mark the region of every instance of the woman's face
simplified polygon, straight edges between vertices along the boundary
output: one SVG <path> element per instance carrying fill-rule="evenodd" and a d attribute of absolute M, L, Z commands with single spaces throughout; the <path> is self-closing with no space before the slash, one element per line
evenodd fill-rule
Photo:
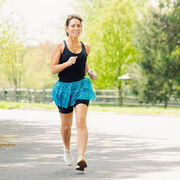
<path fill-rule="evenodd" d="M 78 38 L 82 30 L 82 26 L 80 20 L 73 18 L 75 19 L 71 19 L 69 23 L 68 27 L 66 27 L 66 31 L 69 35 L 69 37 L 71 37 Z"/>

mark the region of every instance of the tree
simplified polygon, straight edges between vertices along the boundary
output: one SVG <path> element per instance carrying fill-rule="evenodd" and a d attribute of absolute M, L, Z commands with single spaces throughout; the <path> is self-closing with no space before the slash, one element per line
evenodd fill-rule
<path fill-rule="evenodd" d="M 24 58 L 24 62 L 23 65 L 25 70 L 26 70 L 23 77 L 23 87 L 28 88 L 42 89 L 45 88 L 52 88 L 54 84 L 54 83 L 58 78 L 57 74 L 56 76 L 51 73 L 50 62 L 51 53 L 55 45 L 56 44 L 51 43 L 47 41 L 47 42 L 39 44 L 40 45 L 34 46 L 27 46 L 26 49 L 27 51 Z"/>
<path fill-rule="evenodd" d="M 139 8 L 143 5 L 144 1 L 138 2 L 140 1 L 129 0 L 125 1 L 121 0 L 86 0 L 81 7 L 82 11 L 85 15 L 87 23 L 85 25 L 85 37 L 83 37 L 84 41 L 88 41 L 92 48 L 91 53 L 88 60 L 90 65 L 93 69 L 99 75 L 95 83 L 95 88 L 109 89 L 113 89 L 118 88 L 121 97 L 122 82 L 118 78 L 119 76 L 124 74 L 127 70 L 127 66 L 136 60 L 135 57 L 136 50 L 133 45 L 131 40 L 132 38 L 132 30 L 133 24 L 138 15 L 137 13 Z M 122 103 L 120 97 L 120 105 Z"/>
<path fill-rule="evenodd" d="M 22 70 L 23 56 L 24 51 L 23 44 L 22 40 L 20 40 L 19 35 L 21 27 L 21 26 L 18 25 L 14 26 L 13 19 L 11 18 L 13 14 L 11 11 L 11 16 L 6 18 L 2 17 L 0 23 L 0 35 L 1 33 L 0 40 L 0 67 L 1 77 L 6 77 L 9 82 L 13 84 L 15 88 L 20 88 L 21 86 L 21 78 L 24 71 Z M 2 4 L 6 1 L 0 1 L 0 8 L 2 8 L 4 4 Z"/>
<path fill-rule="evenodd" d="M 179 92 L 180 80 L 180 41 L 179 43 L 180 35 L 180 26 L 179 22 L 180 16 L 180 5 L 177 0 L 173 2 L 171 1 L 166 0 L 162 1 L 159 1 L 159 5 L 157 8 L 149 7 L 149 10 L 137 24 L 135 38 L 136 36 L 136 41 L 135 41 L 139 54 L 137 54 L 137 63 L 135 66 L 136 68 L 132 74 L 133 82 L 133 92 L 138 95 L 140 100 L 146 102 L 150 102 L 154 103 L 159 102 L 164 102 L 164 107 L 167 107 L 169 99 L 175 92 Z"/>

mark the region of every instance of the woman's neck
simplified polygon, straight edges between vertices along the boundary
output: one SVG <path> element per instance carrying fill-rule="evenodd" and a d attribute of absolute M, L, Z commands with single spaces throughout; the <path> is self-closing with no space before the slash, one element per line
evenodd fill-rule
<path fill-rule="evenodd" d="M 73 46 L 76 46 L 79 42 L 78 38 L 74 38 L 70 37 L 66 40 Z"/>

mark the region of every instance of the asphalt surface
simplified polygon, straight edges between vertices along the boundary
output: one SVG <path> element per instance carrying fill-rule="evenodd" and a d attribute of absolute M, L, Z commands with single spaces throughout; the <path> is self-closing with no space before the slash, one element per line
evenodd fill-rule
<path fill-rule="evenodd" d="M 88 144 L 86 152 L 86 158 L 88 167 L 83 174 L 74 170 L 76 164 L 77 156 L 76 135 L 75 120 L 74 118 L 72 129 L 72 136 L 71 140 L 72 144 L 74 159 L 74 165 L 70 167 L 65 166 L 63 160 L 63 145 L 59 131 L 60 125 L 60 120 L 58 111 L 54 110 L 42 111 L 44 110 L 6 110 L 0 109 L 0 135 L 8 136 L 8 141 L 5 142 L 3 146 L 0 146 L 0 180 L 78 180 L 99 180 L 97 179 L 110 180 L 180 180 L 180 118 L 175 116 L 155 115 L 122 115 L 110 112 L 88 112 L 87 120 L 89 135 Z"/>

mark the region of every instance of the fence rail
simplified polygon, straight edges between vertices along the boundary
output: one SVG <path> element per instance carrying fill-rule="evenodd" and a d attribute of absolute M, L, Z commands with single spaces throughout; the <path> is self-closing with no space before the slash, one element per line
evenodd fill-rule
<path fill-rule="evenodd" d="M 53 103 L 52 97 L 51 94 L 51 89 L 44 89 L 40 90 L 32 89 L 11 89 L 3 88 L 5 89 L 0 89 L 0 101 L 12 101 L 21 102 L 40 103 Z M 93 104 L 106 104 L 119 105 L 120 103 L 120 94 L 118 90 L 105 90 L 95 89 L 94 91 L 98 100 L 94 101 L 90 102 Z M 123 105 L 137 105 L 142 106 L 146 105 L 146 106 L 150 105 L 149 106 L 155 105 L 153 106 L 163 106 L 163 103 L 151 104 L 147 104 L 138 102 L 137 98 L 134 96 L 127 93 L 123 93 Z M 171 98 L 168 104 L 168 106 L 173 106 L 180 107 L 180 100 Z"/>

